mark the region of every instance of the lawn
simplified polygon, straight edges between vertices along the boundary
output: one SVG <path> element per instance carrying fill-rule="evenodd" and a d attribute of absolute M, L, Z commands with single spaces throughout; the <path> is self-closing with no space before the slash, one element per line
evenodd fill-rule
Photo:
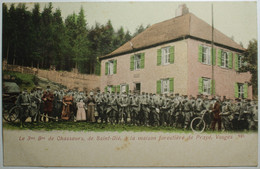
<path fill-rule="evenodd" d="M 118 124 L 114 125 L 108 124 L 93 123 L 85 122 L 51 122 L 43 123 L 45 122 L 33 123 L 25 123 L 25 127 L 21 128 L 19 123 L 8 123 L 4 122 L 3 124 L 3 128 L 7 129 L 24 130 L 42 130 L 46 131 L 57 130 L 78 131 L 89 131 L 102 132 L 106 131 L 115 132 L 122 132 L 126 131 L 137 132 L 153 132 L 182 133 L 192 133 L 192 131 L 190 130 L 176 129 L 172 127 L 167 127 L 159 126 L 161 127 L 143 126 L 138 126 L 128 125 Z M 210 133 L 208 134 L 217 133 L 215 134 L 224 133 L 235 133 L 235 131 L 228 131 L 222 132 L 214 131 L 204 131 L 204 133 Z M 256 131 L 244 131 L 244 133 L 249 133 L 254 132 Z"/>

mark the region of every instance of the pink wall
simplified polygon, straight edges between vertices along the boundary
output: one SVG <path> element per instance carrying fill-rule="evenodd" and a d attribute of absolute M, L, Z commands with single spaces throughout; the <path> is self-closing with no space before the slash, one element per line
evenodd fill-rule
<path fill-rule="evenodd" d="M 215 89 L 216 95 L 222 96 L 226 96 L 227 98 L 234 99 L 235 97 L 234 92 L 235 94 L 234 86 L 236 81 L 237 82 L 242 83 L 249 82 L 251 77 L 251 73 L 239 73 L 235 71 L 234 66 L 235 64 L 234 53 L 237 53 L 233 51 L 230 52 L 233 52 L 233 66 L 232 70 L 230 69 L 220 68 L 222 67 L 217 66 L 217 50 L 222 48 L 215 46 L 216 50 L 216 66 L 214 66 L 214 71 Z M 199 78 L 201 77 L 205 77 L 212 78 L 212 66 L 210 65 L 203 64 L 198 61 L 199 45 L 201 44 L 210 45 L 202 42 L 189 39 L 188 42 L 188 76 L 188 95 L 192 95 L 195 96 L 198 94 L 199 82 Z M 252 99 L 252 86 L 248 86 L 248 98 Z"/>

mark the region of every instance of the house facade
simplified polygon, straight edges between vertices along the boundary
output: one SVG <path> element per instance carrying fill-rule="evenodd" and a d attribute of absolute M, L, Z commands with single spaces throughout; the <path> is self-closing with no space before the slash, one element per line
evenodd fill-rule
<path fill-rule="evenodd" d="M 214 28 L 213 44 L 212 42 L 212 27 L 191 13 L 188 13 L 160 23 L 153 25 L 108 55 L 101 57 L 101 82 L 100 87 L 101 91 L 114 92 L 139 92 L 165 94 L 178 93 L 182 95 L 190 95 L 195 96 L 199 94 L 208 95 L 214 95 L 225 96 L 231 99 L 239 97 L 252 99 L 252 87 L 248 85 L 251 77 L 250 73 L 238 73 L 239 69 L 242 65 L 243 53 L 245 49 Z"/>

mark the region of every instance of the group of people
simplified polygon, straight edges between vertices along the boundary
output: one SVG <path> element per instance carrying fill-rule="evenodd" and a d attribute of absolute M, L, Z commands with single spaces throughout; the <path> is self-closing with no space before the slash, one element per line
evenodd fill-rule
<path fill-rule="evenodd" d="M 152 126 L 167 126 L 188 129 L 193 118 L 206 114 L 207 114 L 206 118 L 204 119 L 209 129 L 215 130 L 216 123 L 218 126 L 218 130 L 250 130 L 257 129 L 258 109 L 257 102 L 246 99 L 241 100 L 237 99 L 234 101 L 226 98 L 214 97 L 209 99 L 207 95 L 197 95 L 197 97 L 175 94 L 167 95 L 162 95 L 144 93 L 140 94 L 126 93 L 109 93 L 91 92 L 88 94 L 74 90 L 56 90 L 52 92 L 48 86 L 46 91 L 42 91 L 39 87 L 29 93 L 25 89 L 17 100 L 17 104 L 22 105 L 34 105 L 34 111 L 29 111 L 30 115 L 26 114 L 26 110 L 21 116 L 20 121 L 24 121 L 23 118 L 30 116 L 32 121 L 52 121 L 69 120 L 93 122 L 98 123 L 122 124 Z"/>

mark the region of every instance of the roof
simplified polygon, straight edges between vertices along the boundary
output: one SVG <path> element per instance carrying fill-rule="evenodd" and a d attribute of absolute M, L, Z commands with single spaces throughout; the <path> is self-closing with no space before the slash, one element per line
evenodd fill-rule
<path fill-rule="evenodd" d="M 169 42 L 187 36 L 204 40 L 211 41 L 212 37 L 212 28 L 209 24 L 197 17 L 191 13 L 189 13 L 184 15 L 167 20 L 153 25 L 148 28 L 144 31 L 133 38 L 111 53 L 101 57 L 102 58 L 110 57 L 130 52 L 134 49 L 136 50 L 145 48 L 166 42 Z M 216 29 L 214 29 L 214 44 L 217 44 L 229 47 L 238 50 L 244 51 L 245 49 L 230 38 L 225 35 Z"/>

